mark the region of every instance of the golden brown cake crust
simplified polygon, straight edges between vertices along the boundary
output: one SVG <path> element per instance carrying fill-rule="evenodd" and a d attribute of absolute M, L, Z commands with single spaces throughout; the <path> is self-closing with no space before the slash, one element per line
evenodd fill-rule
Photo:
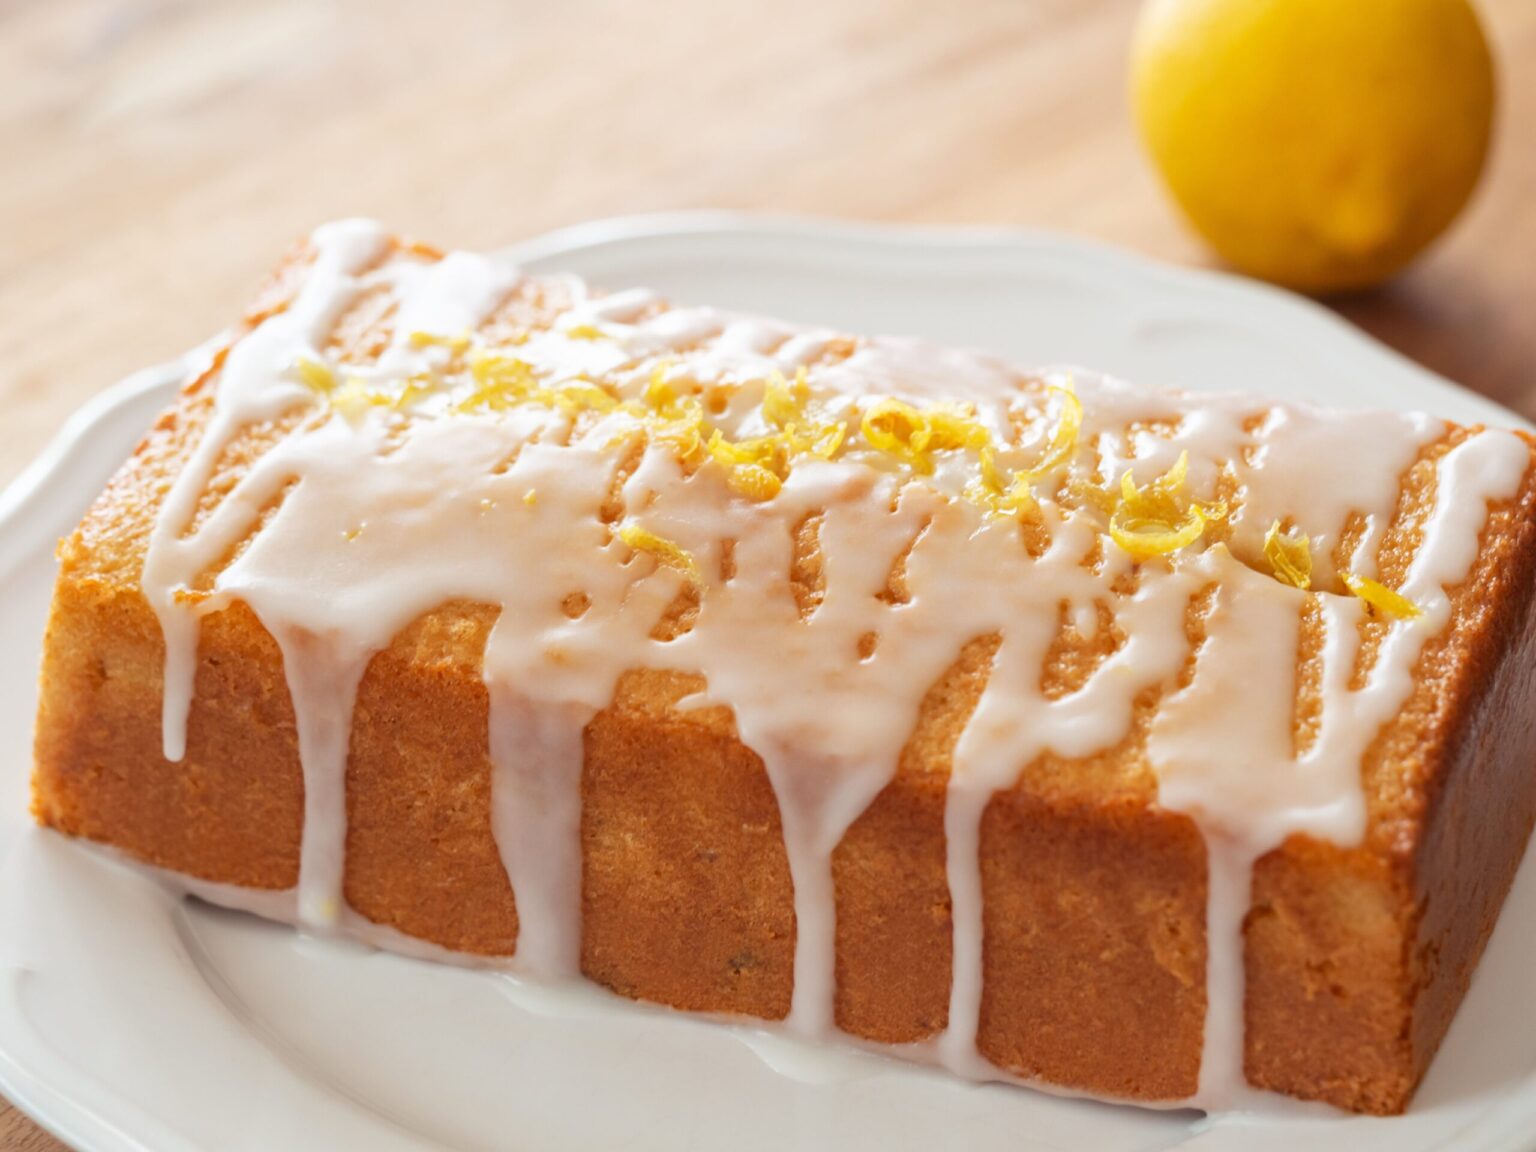
<path fill-rule="evenodd" d="M 1366 842 L 1352 850 L 1295 838 L 1259 862 L 1247 929 L 1246 1075 L 1257 1085 L 1366 1112 L 1394 1113 L 1406 1106 L 1468 985 L 1536 818 L 1536 613 L 1536 483 L 1529 474 L 1517 499 L 1492 511 L 1473 573 L 1452 595 L 1453 623 L 1421 653 L 1411 702 L 1373 744 L 1364 772 L 1370 819 Z M 40 822 L 205 880 L 277 890 L 296 883 L 304 797 L 293 716 L 277 644 L 238 603 L 203 622 L 185 761 L 161 757 L 162 636 L 138 581 L 155 510 L 209 415 L 211 374 L 193 385 L 152 430 L 60 551 L 60 574 L 46 637 L 33 807 Z M 1185 1098 L 1197 1087 L 1205 1003 L 1206 852 L 1192 820 L 1159 809 L 1143 746 L 1148 699 L 1127 742 L 1086 762 L 1042 758 L 992 801 L 983 820 L 984 979 L 979 1048 L 1002 1067 L 1074 1089 L 1152 1101 Z M 675 709 L 692 684 L 674 673 L 634 672 L 586 731 L 583 779 L 583 972 L 623 994 L 683 1008 L 781 1019 L 789 1009 L 796 919 L 777 806 L 761 760 L 738 739 L 729 711 Z M 491 829 L 486 693 L 478 668 L 494 609 L 451 603 L 412 624 L 371 662 L 360 689 L 347 774 L 346 901 L 365 917 L 449 948 L 491 956 L 513 952 L 519 922 Z M 896 776 L 835 852 L 837 1023 L 849 1033 L 890 1043 L 934 1037 L 947 1023 L 951 944 L 943 817 L 950 754 L 987 678 L 991 648 L 979 637 L 928 694 Z M 230 452 L 211 488 L 217 498 L 272 433 L 259 430 Z"/>

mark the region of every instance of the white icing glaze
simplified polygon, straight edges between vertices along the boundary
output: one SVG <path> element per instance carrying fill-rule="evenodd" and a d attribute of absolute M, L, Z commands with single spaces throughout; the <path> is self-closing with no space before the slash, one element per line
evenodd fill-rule
<path fill-rule="evenodd" d="M 518 905 L 517 972 L 550 980 L 579 976 L 581 911 L 580 794 L 584 729 L 632 668 L 700 674 L 706 686 L 682 706 L 728 705 L 744 743 L 761 757 L 778 801 L 793 886 L 796 938 L 790 1030 L 813 1037 L 833 1031 L 835 910 L 832 851 L 893 776 L 925 694 L 973 638 L 998 638 L 990 676 L 956 748 L 944 813 L 955 952 L 948 1029 L 936 1042 L 903 1051 L 979 1078 L 1000 1077 L 976 1050 L 984 958 L 979 836 L 988 802 L 1040 756 L 1087 757 L 1124 741 L 1143 693 L 1164 695 L 1146 745 L 1164 807 L 1190 814 L 1209 844 L 1208 1005 L 1199 1105 L 1230 1107 L 1242 1091 L 1242 927 L 1254 861 L 1294 833 L 1352 844 L 1365 830 L 1360 765 L 1367 743 L 1406 701 L 1418 652 L 1448 619 L 1446 592 L 1471 569 L 1488 502 L 1513 495 L 1529 462 L 1524 443 L 1509 433 L 1479 432 L 1441 458 L 1436 505 L 1402 591 L 1425 611 L 1389 628 L 1365 688 L 1350 689 L 1362 603 L 1340 593 L 1330 555 L 1357 515 L 1365 527 L 1350 570 L 1367 575 L 1397 504 L 1399 476 L 1446 427 L 1426 418 L 1344 417 L 1229 398 L 1157 393 L 1080 373 L 1044 379 L 1075 388 L 1086 414 L 1076 454 L 1033 484 L 1045 543 L 1032 556 L 1014 519 L 987 519 L 964 496 L 977 473 L 971 452 L 939 451 L 922 478 L 858 435 L 860 412 L 892 396 L 919 405 L 969 403 L 1007 470 L 1040 460 L 1065 409 L 1035 382 L 990 357 L 887 338 L 841 348 L 838 336 L 698 308 L 667 310 L 642 290 L 593 299 L 573 280 L 568 313 L 508 349 L 543 388 L 597 380 L 626 405 L 571 412 L 555 402 L 474 408 L 476 382 L 451 342 L 476 330 L 518 285 L 518 273 L 493 259 L 458 252 L 437 262 L 392 258 L 377 226 L 349 221 L 316 232 L 313 265 L 295 300 L 235 344 L 220 374 L 212 420 L 161 509 L 142 578 L 166 637 L 164 735 L 167 758 L 183 756 L 200 615 L 244 601 L 279 643 L 294 703 L 306 790 L 298 918 L 309 927 L 358 932 L 343 899 L 347 746 L 356 691 L 370 660 L 412 621 L 452 600 L 498 608 L 482 664 L 490 701 L 493 829 Z M 706 424 L 734 441 L 774 431 L 762 407 L 769 378 L 805 367 L 810 408 L 851 430 L 833 458 L 798 458 L 770 500 L 735 495 L 718 464 L 689 465 L 647 425 L 642 398 L 653 379 L 721 389 Z M 1106 538 L 1104 513 L 1064 494 L 1076 482 L 1156 479 L 1188 452 L 1187 493 L 1210 501 L 1224 482 L 1238 492 L 1229 545 L 1192 546 L 1141 566 Z M 1302 593 L 1268 575 L 1263 533 L 1287 517 L 1312 536 L 1326 637 L 1319 734 L 1300 756 L 1291 736 Z M 336 367 L 379 401 L 326 411 L 300 377 L 350 303 L 371 290 L 393 294 L 390 342 L 373 364 Z M 620 477 L 624 520 L 688 554 L 700 575 L 692 625 L 668 640 L 652 634 L 688 580 L 622 542 L 602 513 Z M 305 421 L 255 462 L 218 506 L 195 523 L 197 504 L 223 452 L 245 425 L 298 410 Z M 1120 640 L 1075 691 L 1046 692 L 1043 671 L 1064 619 L 1084 638 L 1098 636 L 1106 608 Z M 797 529 L 816 516 L 821 581 L 808 602 L 791 581 Z M 1192 596 L 1216 588 L 1191 678 L 1186 624 Z M 620 443 L 642 445 L 634 470 L 622 475 Z M 884 594 L 900 560 L 906 595 Z M 210 573 L 211 592 L 187 596 Z"/>
<path fill-rule="evenodd" d="M 198 547 L 199 537 L 184 538 L 200 499 L 230 438 L 247 423 L 277 416 L 305 398 L 304 390 L 285 373 L 274 374 L 273 365 L 287 366 L 301 354 L 318 355 L 314 348 L 357 292 L 356 273 L 383 255 L 386 236 L 368 221 L 345 221 L 323 226 L 314 235 L 316 257 L 303 291 L 285 311 L 263 323 L 229 356 L 220 375 L 213 418 L 194 455 L 177 478 L 157 518 L 141 581 L 166 638 L 163 708 L 165 758 L 178 762 L 185 753 L 185 731 L 195 672 L 196 622 L 174 595 L 215 558 Z"/>

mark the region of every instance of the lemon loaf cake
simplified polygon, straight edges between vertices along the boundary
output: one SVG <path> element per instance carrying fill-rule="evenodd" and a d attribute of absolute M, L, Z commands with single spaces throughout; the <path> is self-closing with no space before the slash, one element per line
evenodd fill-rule
<path fill-rule="evenodd" d="M 370 222 L 341 221 L 300 244 L 60 548 L 36 736 L 34 810 L 41 823 L 198 882 L 281 895 L 282 914 L 311 930 L 419 941 L 538 979 L 581 975 L 628 998 L 771 1021 L 807 1037 L 847 1037 L 957 1072 L 1151 1104 L 1231 1109 L 1261 1090 L 1382 1114 L 1405 1108 L 1465 993 L 1536 818 L 1536 482 L 1526 435 L 1400 414 L 1350 414 L 1131 386 L 1086 372 L 1024 371 L 982 354 L 811 329 L 523 274 L 500 259 L 401 242 Z"/>

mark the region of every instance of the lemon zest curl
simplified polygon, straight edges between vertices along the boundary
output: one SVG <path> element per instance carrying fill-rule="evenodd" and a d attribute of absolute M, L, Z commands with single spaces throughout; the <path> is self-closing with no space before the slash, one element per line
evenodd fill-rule
<path fill-rule="evenodd" d="M 1144 485 L 1138 487 L 1129 468 L 1121 477 L 1119 499 L 1110 518 L 1110 534 L 1115 543 L 1138 560 L 1167 555 L 1185 548 L 1199 540 L 1209 523 L 1225 519 L 1228 510 L 1223 502 L 1205 503 L 1189 500 L 1184 491 L 1188 465 L 1188 452 L 1184 450 L 1169 471 Z"/>
<path fill-rule="evenodd" d="M 418 330 L 410 333 L 409 340 L 411 346 L 418 349 L 435 346 L 447 348 L 452 355 L 461 355 L 470 348 L 473 339 L 467 334 L 452 336 Z"/>
<path fill-rule="evenodd" d="M 1276 579 L 1301 590 L 1308 590 L 1311 586 L 1312 560 L 1310 537 L 1305 534 L 1282 531 L 1281 521 L 1276 519 L 1266 534 L 1264 545 L 1264 554 Z"/>
<path fill-rule="evenodd" d="M 324 395 L 333 392 L 339 383 L 334 369 L 328 364 L 308 357 L 301 357 L 296 363 L 295 368 L 301 382 L 315 392 Z"/>
<path fill-rule="evenodd" d="M 634 550 L 651 556 L 661 566 L 677 572 L 696 585 L 703 583 L 702 574 L 692 554 L 667 538 L 658 535 L 632 521 L 625 521 L 618 526 L 615 533 L 620 540 Z"/>
<path fill-rule="evenodd" d="M 981 450 L 990 445 L 990 434 L 975 418 L 973 409 L 957 406 L 938 406 L 922 409 L 897 398 L 885 398 L 866 408 L 861 421 L 861 434 L 871 446 L 903 463 L 920 475 L 931 475 L 934 471 L 933 453 L 944 450 L 966 449 Z"/>
<path fill-rule="evenodd" d="M 1418 605 L 1400 593 L 1373 579 L 1346 572 L 1341 577 L 1347 588 L 1371 609 L 1382 612 L 1399 619 L 1414 619 L 1423 615 L 1423 609 Z"/>
<path fill-rule="evenodd" d="M 1083 415 L 1082 405 L 1071 386 L 1051 385 L 1048 391 L 1062 401 L 1060 415 L 1040 459 L 1031 467 L 1018 470 L 1007 477 L 998 465 L 990 437 L 978 449 L 979 476 L 968 485 L 965 497 L 994 517 L 1026 516 L 1034 513 L 1039 506 L 1033 490 L 1035 485 L 1072 460 L 1076 453 Z"/>

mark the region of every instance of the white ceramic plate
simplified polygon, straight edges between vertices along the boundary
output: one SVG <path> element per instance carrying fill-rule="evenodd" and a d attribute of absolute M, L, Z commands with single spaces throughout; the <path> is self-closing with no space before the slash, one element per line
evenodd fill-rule
<path fill-rule="evenodd" d="M 88 405 L 0 503 L 0 963 L 0 1090 L 68 1142 L 91 1152 L 290 1149 L 421 1150 L 431 1148 L 566 1150 L 936 1149 L 1287 1149 L 1291 1148 L 1536 1150 L 1536 865 L 1524 868 L 1471 992 L 1409 1116 L 1386 1120 L 1342 1116 L 1205 1118 L 1064 1100 L 1025 1090 L 963 1084 L 874 1056 L 815 1057 L 789 1044 L 580 991 L 522 989 L 507 979 L 306 939 L 280 927 L 174 898 L 148 878 L 26 824 L 24 813 L 37 658 L 53 570 L 52 550 L 176 387 L 183 369 L 173 364 L 131 378 Z M 535 268 L 573 270 L 605 285 L 652 284 L 679 299 L 758 310 L 802 320 L 986 346 L 1026 362 L 1075 362 L 1148 382 L 1256 392 L 1341 406 L 1420 408 L 1463 420 L 1515 421 L 1508 413 L 1421 370 L 1304 301 L 1228 278 L 1160 267 L 1103 248 L 1043 235 L 905 232 L 724 216 L 674 216 L 588 225 L 523 244 L 514 253 Z"/>

